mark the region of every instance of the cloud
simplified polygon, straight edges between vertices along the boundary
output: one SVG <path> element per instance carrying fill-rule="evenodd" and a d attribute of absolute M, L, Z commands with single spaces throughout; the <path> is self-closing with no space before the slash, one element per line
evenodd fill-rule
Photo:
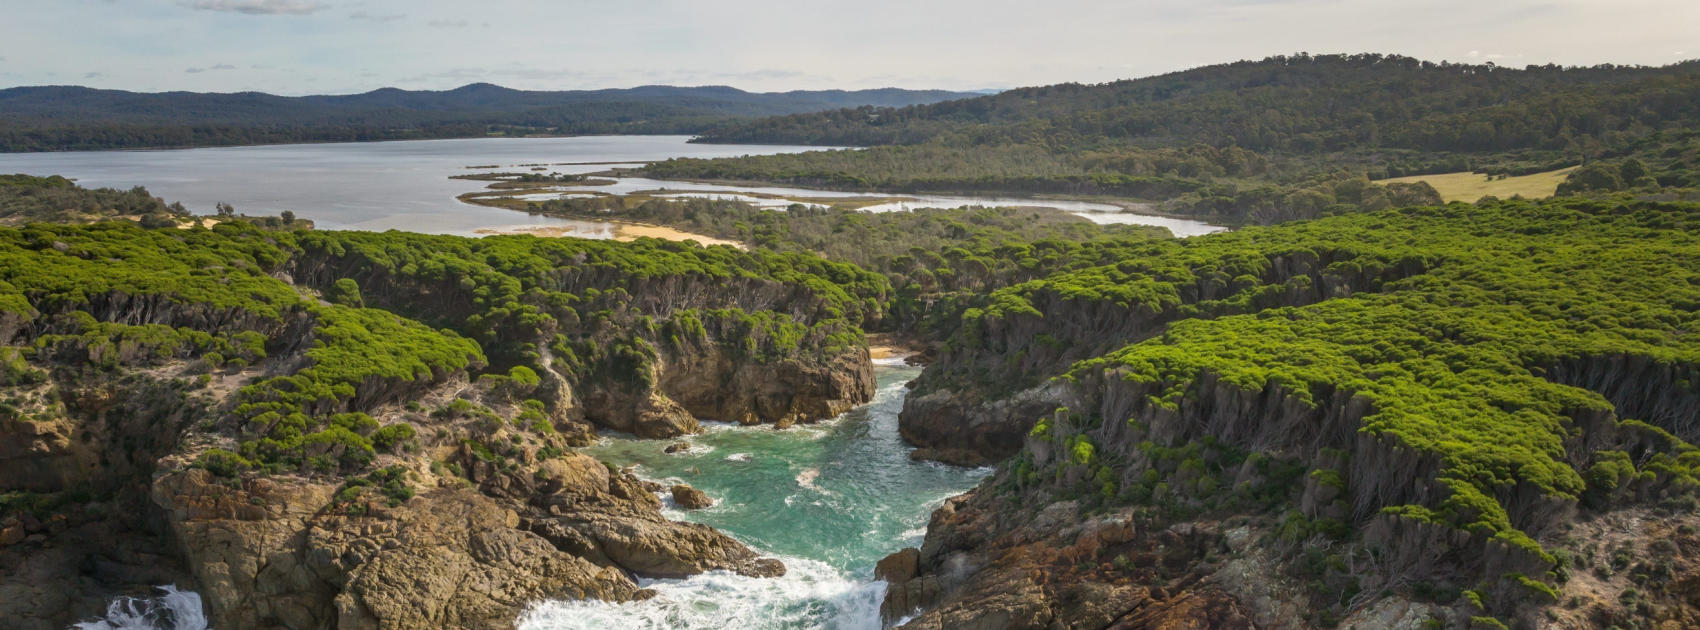
<path fill-rule="evenodd" d="M 83 75 L 83 79 L 89 79 L 98 78 L 104 75 L 100 72 L 88 72 Z"/>
<path fill-rule="evenodd" d="M 461 67 L 404 77 L 396 80 L 397 84 L 423 85 L 422 87 L 442 86 L 450 84 L 459 85 L 476 82 L 493 82 L 501 84 L 514 80 L 555 84 L 565 81 L 589 85 L 605 85 L 630 76 L 626 73 L 586 72 L 581 69 L 553 68 L 540 68 L 521 66 L 511 66 L 494 69 L 478 67 Z"/>
<path fill-rule="evenodd" d="M 209 11 L 232 12 L 251 15 L 306 15 L 327 8 L 326 5 L 306 0 L 183 0 L 179 3 L 192 9 Z"/>
<path fill-rule="evenodd" d="M 434 20 L 426 22 L 430 26 L 440 28 L 465 28 L 469 26 L 469 22 L 463 19 L 461 20 Z"/>
<path fill-rule="evenodd" d="M 406 14 L 399 13 L 395 14 L 374 14 L 364 11 L 356 11 L 348 15 L 348 19 L 360 20 L 364 20 L 376 22 L 389 22 L 399 20 L 405 18 Z"/>
<path fill-rule="evenodd" d="M 778 80 L 802 78 L 808 76 L 803 72 L 793 70 L 773 69 L 758 69 L 749 71 L 735 72 L 726 72 L 716 73 L 716 76 L 728 79 L 743 80 Z"/>
<path fill-rule="evenodd" d="M 211 71 L 235 70 L 236 66 L 224 63 L 219 63 L 208 67 L 190 67 L 185 70 L 186 73 L 195 74 Z"/>

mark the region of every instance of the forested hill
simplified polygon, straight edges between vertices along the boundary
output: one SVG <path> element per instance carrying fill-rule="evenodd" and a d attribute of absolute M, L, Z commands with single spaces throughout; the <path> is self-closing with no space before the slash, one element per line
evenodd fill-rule
<path fill-rule="evenodd" d="M 1700 179 L 1700 60 L 1659 67 L 1599 66 L 1591 67 L 1462 65 L 1375 54 L 1317 56 L 1302 54 L 1205 67 L 1160 76 L 1096 85 L 1067 84 L 1020 89 L 971 99 L 898 108 L 859 107 L 730 123 L 701 135 L 701 142 L 772 142 L 871 147 L 867 149 L 706 160 L 677 159 L 646 166 L 647 175 L 659 178 L 773 182 L 851 190 L 1061 195 L 1103 195 L 1157 202 L 1161 211 L 1229 223 L 1269 223 L 1397 206 L 1440 203 L 1445 196 L 1429 182 L 1372 180 L 1450 174 L 1459 182 L 1537 174 L 1557 185 L 1513 185 L 1505 195 L 1630 193 L 1692 199 Z M 1472 192 L 1460 186 L 1450 193 L 1460 199 Z"/>
<path fill-rule="evenodd" d="M 1019 89 L 973 99 L 904 107 L 859 107 L 734 123 L 703 134 L 704 142 L 778 142 L 834 145 L 1039 143 L 1054 147 L 1123 140 L 1156 147 L 1200 143 L 1262 151 L 1311 152 L 1379 148 L 1477 152 L 1531 149 L 1562 150 L 1594 140 L 1610 144 L 1616 135 L 1684 125 L 1700 119 L 1700 61 L 1655 68 L 1605 65 L 1585 68 L 1550 66 L 1509 67 L 1436 63 L 1405 57 L 1374 54 L 1313 56 L 1301 54 L 1204 67 L 1160 76 L 1095 85 L 1067 84 Z"/>
<path fill-rule="evenodd" d="M 928 103 L 974 95 L 940 90 L 875 89 L 754 93 L 723 86 L 693 87 L 654 86 L 588 91 L 522 91 L 481 83 L 446 91 L 411 91 L 387 88 L 360 94 L 290 97 L 259 93 L 144 93 L 65 86 L 20 87 L 0 90 L 0 152 L 221 145 L 305 141 L 346 141 L 543 133 L 694 133 L 730 120 L 862 106 L 894 107 Z"/>

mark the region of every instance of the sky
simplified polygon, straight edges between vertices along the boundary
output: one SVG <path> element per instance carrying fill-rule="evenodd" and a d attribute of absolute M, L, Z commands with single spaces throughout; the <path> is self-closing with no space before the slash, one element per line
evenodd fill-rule
<path fill-rule="evenodd" d="M 445 89 L 482 81 L 523 89 L 554 90 L 626 87 L 649 84 L 728 85 L 752 91 L 891 87 L 972 90 L 1072 82 L 1095 83 L 1278 54 L 1368 52 L 1395 53 L 1436 61 L 1582 65 L 1603 63 L 1661 65 L 1700 56 L 1700 0 L 1030 0 L 477 0 L 5 0 L 10 5 L 0 25 L 0 85 L 74 85 L 142 91 L 261 91 L 287 95 L 358 93 L 382 87 Z"/>

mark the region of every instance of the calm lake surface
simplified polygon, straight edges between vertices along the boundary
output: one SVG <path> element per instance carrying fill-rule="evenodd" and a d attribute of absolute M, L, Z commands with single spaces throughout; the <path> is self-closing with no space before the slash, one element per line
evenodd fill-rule
<path fill-rule="evenodd" d="M 168 150 L 0 154 L 0 173 L 56 174 L 77 179 L 83 186 L 124 188 L 143 186 L 168 201 L 181 201 L 197 214 L 211 214 L 217 202 L 228 202 L 244 214 L 273 215 L 285 210 L 315 221 L 319 229 L 388 230 L 473 235 L 480 229 L 509 230 L 549 226 L 574 228 L 573 235 L 605 239 L 614 233 L 608 224 L 543 217 L 459 202 L 455 196 L 484 189 L 488 182 L 448 179 L 453 175 L 479 172 L 469 166 L 500 166 L 498 170 L 527 171 L 533 163 L 561 173 L 586 173 L 678 157 L 704 158 L 799 152 L 824 148 L 774 145 L 688 145 L 689 136 L 590 136 L 565 138 L 497 138 L 233 147 Z M 1119 212 L 1115 206 L 1087 202 L 925 195 L 912 202 L 883 205 L 870 210 L 900 210 L 924 206 L 1009 205 L 1056 207 L 1102 223 L 1162 224 L 1180 237 L 1221 230 L 1200 222 Z M 867 196 L 859 193 L 764 187 L 743 187 L 625 178 L 613 185 L 584 188 L 616 194 L 661 188 L 701 194 L 750 192 L 815 197 Z M 615 164 L 561 165 L 586 162 Z"/>

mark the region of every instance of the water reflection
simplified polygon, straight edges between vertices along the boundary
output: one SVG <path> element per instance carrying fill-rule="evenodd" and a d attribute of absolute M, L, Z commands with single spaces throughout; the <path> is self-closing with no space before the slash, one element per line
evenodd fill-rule
<path fill-rule="evenodd" d="M 790 153 L 823 148 L 779 145 L 708 145 L 687 143 L 688 136 L 593 136 L 566 138 L 494 138 L 357 143 L 284 145 L 168 150 L 0 154 L 0 173 L 58 174 L 77 179 L 84 186 L 125 188 L 142 185 L 158 196 L 183 203 L 196 213 L 211 214 L 216 203 L 228 202 L 245 214 L 273 215 L 286 210 L 315 221 L 320 229 L 388 230 L 475 235 L 497 226 L 506 232 L 545 227 L 595 239 L 613 234 L 605 224 L 536 216 L 459 202 L 456 195 L 484 190 L 489 182 L 449 178 L 454 175 L 483 172 L 528 172 L 593 173 L 676 157 L 704 158 Z M 891 195 L 766 186 L 735 186 L 629 177 L 604 185 L 582 187 L 584 191 L 534 192 L 523 198 L 535 201 L 590 193 L 625 194 L 641 191 L 665 191 L 670 195 L 715 194 L 754 202 L 763 207 L 780 208 L 798 200 L 829 204 L 834 200 L 878 201 L 865 211 L 898 211 L 921 207 L 957 207 L 971 205 L 1041 206 L 1066 210 L 1097 222 L 1161 225 L 1181 237 L 1213 232 L 1222 228 L 1196 221 L 1132 214 L 1113 204 L 1083 201 L 936 195 Z"/>

